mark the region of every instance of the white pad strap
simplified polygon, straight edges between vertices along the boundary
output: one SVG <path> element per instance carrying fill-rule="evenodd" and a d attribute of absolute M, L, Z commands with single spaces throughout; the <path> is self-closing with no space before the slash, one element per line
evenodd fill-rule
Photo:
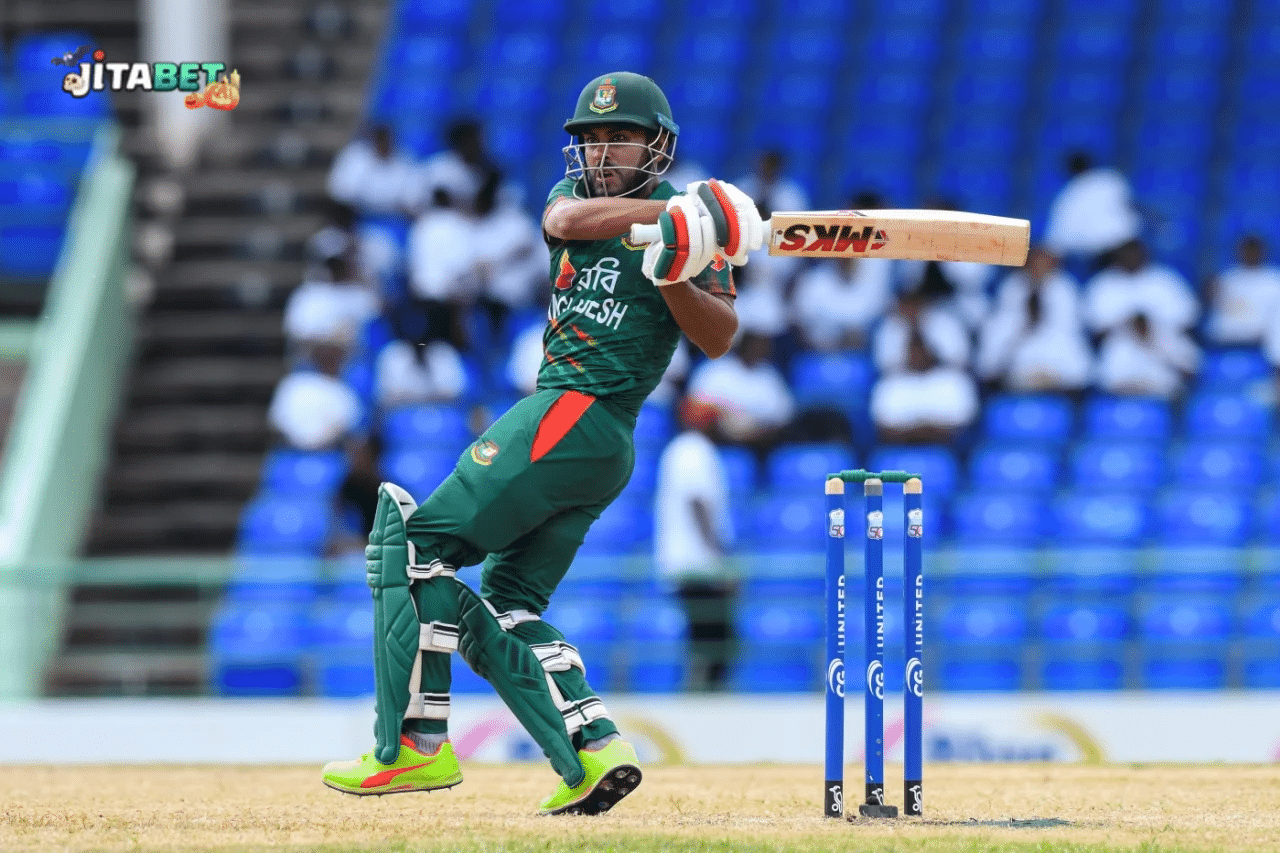
<path fill-rule="evenodd" d="M 496 619 L 501 629 L 505 632 L 510 631 L 515 625 L 532 621 L 540 621 L 541 617 L 537 614 L 527 610 L 520 609 L 499 613 L 488 599 L 482 599 L 484 605 Z"/>
<path fill-rule="evenodd" d="M 407 573 L 411 580 L 424 580 L 436 577 L 456 577 L 456 567 L 448 565 L 437 559 L 424 566 L 413 563 L 414 556 L 412 543 L 409 543 L 410 564 L 407 568 Z"/>
<path fill-rule="evenodd" d="M 446 693 L 411 693 L 409 702 L 404 718 L 448 720 L 450 709 L 450 695 Z M 415 665 L 415 675 L 418 669 Z"/>
<path fill-rule="evenodd" d="M 425 651 L 443 653 L 457 652 L 459 640 L 459 629 L 457 625 L 434 621 L 427 623 L 420 624 L 420 650 Z"/>
<path fill-rule="evenodd" d="M 443 653 L 448 654 L 457 650 L 459 638 L 459 630 L 457 625 L 434 621 L 429 623 L 420 624 L 419 652 L 415 657 L 409 680 L 410 697 L 405 717 L 447 720 L 449 716 L 450 698 L 448 693 L 421 693 L 421 676 L 423 652 Z"/>
<path fill-rule="evenodd" d="M 598 697 L 591 697 L 578 701 L 567 700 L 551 675 L 555 672 L 564 672 L 576 667 L 585 676 L 585 665 L 578 650 L 573 646 L 561 640 L 548 643 L 529 646 L 546 671 L 546 680 L 552 697 L 564 719 L 567 733 L 571 735 L 577 732 L 585 725 L 608 715 L 607 709 Z"/>

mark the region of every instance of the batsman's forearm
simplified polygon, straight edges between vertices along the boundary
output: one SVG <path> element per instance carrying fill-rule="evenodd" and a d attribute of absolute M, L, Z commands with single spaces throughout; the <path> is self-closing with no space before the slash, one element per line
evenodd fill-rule
<path fill-rule="evenodd" d="M 702 290 L 686 281 L 658 287 L 677 323 L 690 341 L 713 360 L 729 351 L 738 326 L 738 318 L 730 301 Z"/>
<path fill-rule="evenodd" d="M 636 223 L 654 224 L 668 203 L 664 200 L 612 198 L 578 199 L 560 198 L 544 212 L 543 228 L 550 237 L 563 241 L 578 240 L 605 240 L 629 234 L 631 226 Z"/>

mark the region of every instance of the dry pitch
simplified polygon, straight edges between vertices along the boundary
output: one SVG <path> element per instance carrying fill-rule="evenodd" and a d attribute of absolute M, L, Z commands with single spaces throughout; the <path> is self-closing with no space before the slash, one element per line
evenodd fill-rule
<path fill-rule="evenodd" d="M 538 818 L 532 809 L 556 782 L 550 770 L 540 765 L 469 765 L 464 784 L 447 792 L 355 798 L 322 787 L 317 767 L 0 767 L 0 851 L 525 851 L 835 851 L 1280 851 L 1280 766 L 1172 766 L 950 765 L 926 767 L 926 819 L 854 824 L 821 818 L 819 766 L 650 767 L 639 790 L 604 817 Z M 901 779 L 900 768 L 889 768 L 888 780 Z M 1008 826 L 1010 818 L 1029 824 Z"/>

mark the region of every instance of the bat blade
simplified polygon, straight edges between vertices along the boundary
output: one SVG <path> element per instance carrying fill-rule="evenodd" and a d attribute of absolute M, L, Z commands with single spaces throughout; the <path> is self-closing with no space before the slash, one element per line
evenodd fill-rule
<path fill-rule="evenodd" d="M 806 257 L 877 257 L 891 259 L 967 261 L 1020 267 L 1025 263 L 1029 246 L 1030 226 L 1027 220 L 964 212 L 933 210 L 884 210 L 862 211 L 825 211 L 775 212 L 769 222 L 768 250 L 771 255 Z"/>

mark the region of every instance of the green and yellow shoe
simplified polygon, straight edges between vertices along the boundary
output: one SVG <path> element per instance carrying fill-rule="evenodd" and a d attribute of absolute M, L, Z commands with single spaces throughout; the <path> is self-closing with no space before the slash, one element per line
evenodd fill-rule
<path fill-rule="evenodd" d="M 638 787 L 642 776 L 635 750 L 630 744 L 620 739 L 614 739 L 597 751 L 579 750 L 578 754 L 586 771 L 584 782 L 571 789 L 562 779 L 555 791 L 540 804 L 540 815 L 572 814 L 595 815 L 605 812 Z"/>
<path fill-rule="evenodd" d="M 403 792 L 440 790 L 455 786 L 462 781 L 462 774 L 451 743 L 446 740 L 435 754 L 427 755 L 417 750 L 408 736 L 402 736 L 400 749 L 394 764 L 383 764 L 373 757 L 372 753 L 365 753 L 359 760 L 331 762 L 323 768 L 323 784 L 342 792 L 357 795 L 380 795 Z"/>

